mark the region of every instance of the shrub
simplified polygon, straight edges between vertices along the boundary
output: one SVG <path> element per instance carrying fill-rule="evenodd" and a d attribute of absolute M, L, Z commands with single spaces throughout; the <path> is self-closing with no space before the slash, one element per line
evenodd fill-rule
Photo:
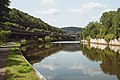
<path fill-rule="evenodd" d="M 29 40 L 27 40 L 27 44 L 36 44 L 36 41 L 33 39 Z"/>
<path fill-rule="evenodd" d="M 46 36 L 45 39 L 46 42 L 50 42 L 51 40 L 52 39 L 48 36 Z"/>
<path fill-rule="evenodd" d="M 61 36 L 60 38 L 59 36 L 59 40 L 62 40 Z"/>
<path fill-rule="evenodd" d="M 45 46 L 45 48 L 50 48 L 51 46 L 51 44 L 50 43 L 46 43 Z"/>
<path fill-rule="evenodd" d="M 105 39 L 107 42 L 111 39 L 114 39 L 115 38 L 115 34 L 107 34 L 105 37 Z"/>
<path fill-rule="evenodd" d="M 43 39 L 42 38 L 38 38 L 38 41 L 43 42 Z"/>
<path fill-rule="evenodd" d="M 11 31 L 6 31 L 0 30 L 0 43 L 6 42 L 6 40 L 9 36 L 11 33 Z"/>
<path fill-rule="evenodd" d="M 18 25 L 19 24 L 9 22 L 5 22 L 4 25 L 4 29 L 8 29 L 7 30 L 12 27 L 17 28 L 21 27 Z"/>
<path fill-rule="evenodd" d="M 27 43 L 26 39 L 24 39 L 20 41 L 22 45 L 23 44 L 26 44 Z"/>

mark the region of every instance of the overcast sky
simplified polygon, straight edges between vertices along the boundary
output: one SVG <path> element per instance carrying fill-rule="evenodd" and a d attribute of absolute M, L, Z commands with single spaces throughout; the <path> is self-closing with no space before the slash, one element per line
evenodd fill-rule
<path fill-rule="evenodd" d="M 11 5 L 10 7 L 19 9 L 20 10 L 26 12 L 35 17 L 40 18 L 44 21 L 51 25 L 58 27 L 75 26 L 80 27 L 84 27 L 91 21 L 98 21 L 100 17 L 104 11 L 114 10 L 118 10 L 116 9 L 120 8 L 120 0 L 11 0 Z"/>

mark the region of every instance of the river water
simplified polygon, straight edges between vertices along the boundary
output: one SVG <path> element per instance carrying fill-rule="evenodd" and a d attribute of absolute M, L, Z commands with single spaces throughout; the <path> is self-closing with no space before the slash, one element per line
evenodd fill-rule
<path fill-rule="evenodd" d="M 61 41 L 63 42 L 58 42 L 42 44 L 35 44 L 23 46 L 21 48 L 23 54 L 30 64 L 32 64 L 35 69 L 39 72 L 48 80 L 120 80 L 120 46 L 113 46 L 97 45 L 93 44 L 89 45 L 83 45 L 81 44 L 77 41 L 64 41 L 66 42 Z"/>

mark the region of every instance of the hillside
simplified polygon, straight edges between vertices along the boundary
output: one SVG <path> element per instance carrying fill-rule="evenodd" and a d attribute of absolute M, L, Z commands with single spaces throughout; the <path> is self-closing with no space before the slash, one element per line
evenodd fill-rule
<path fill-rule="evenodd" d="M 76 39 L 74 38 L 71 36 L 70 36 L 63 31 L 61 29 L 54 26 L 52 26 L 45 22 L 39 18 L 34 17 L 30 15 L 29 14 L 22 11 L 18 10 L 14 8 L 13 9 L 9 9 L 9 13 L 7 13 L 7 16 L 3 17 L 5 18 L 1 18 L 5 21 L 0 21 L 0 41 L 1 39 L 0 43 L 2 43 L 6 41 L 19 40 L 27 39 L 25 40 L 35 39 L 37 42 L 37 40 L 42 41 L 52 41 L 67 40 L 72 40 Z"/>
<path fill-rule="evenodd" d="M 82 32 L 82 28 L 76 27 L 65 27 L 60 29 L 62 29 L 62 30 L 68 33 L 73 34 L 80 34 Z"/>
<path fill-rule="evenodd" d="M 39 18 L 34 17 L 26 13 L 21 11 L 14 8 L 12 10 L 11 8 L 7 17 L 6 15 L 6 20 L 3 24 L 3 29 L 8 29 L 12 27 L 13 28 L 19 29 L 27 31 L 36 32 L 44 31 L 57 32 L 62 32 L 62 30 L 60 30 L 60 29 L 50 25 L 46 23 Z"/>

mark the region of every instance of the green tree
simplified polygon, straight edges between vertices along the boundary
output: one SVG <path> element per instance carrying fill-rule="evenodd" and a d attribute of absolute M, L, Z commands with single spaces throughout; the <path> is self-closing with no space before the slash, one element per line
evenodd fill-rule
<path fill-rule="evenodd" d="M 100 19 L 100 22 L 90 22 L 83 30 L 81 34 L 81 39 L 94 38 L 103 38 L 107 41 L 109 42 L 109 40 L 113 39 L 117 38 L 116 39 L 120 38 L 120 8 L 116 11 L 111 11 L 103 13 Z"/>
<path fill-rule="evenodd" d="M 0 22 L 2 22 L 6 20 L 6 16 L 8 15 L 9 9 L 8 7 L 10 2 L 9 0 L 1 0 L 0 3 Z"/>

